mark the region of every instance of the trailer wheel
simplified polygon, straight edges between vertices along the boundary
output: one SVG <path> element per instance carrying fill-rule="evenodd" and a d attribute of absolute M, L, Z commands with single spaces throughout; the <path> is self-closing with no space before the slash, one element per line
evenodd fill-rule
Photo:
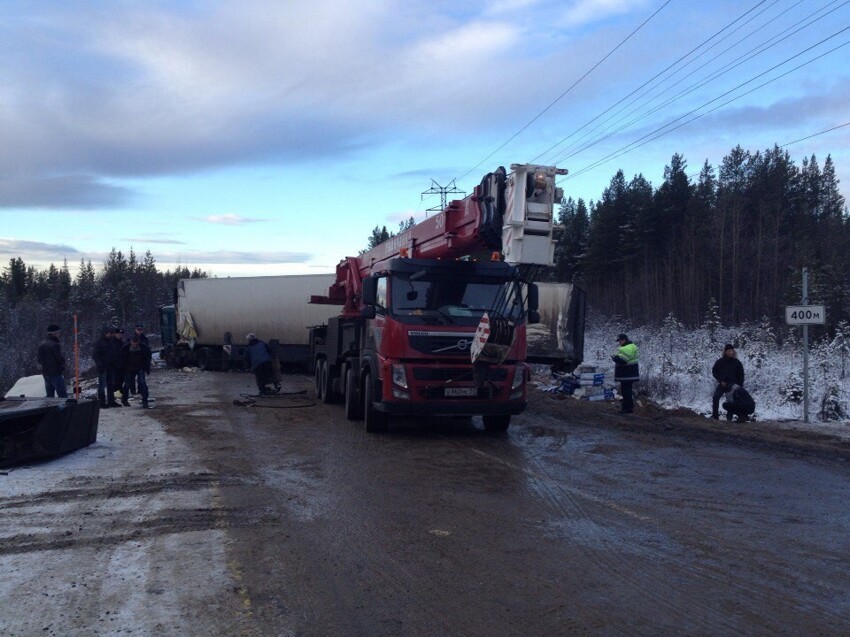
<path fill-rule="evenodd" d="M 322 399 L 322 385 L 321 381 L 322 377 L 322 369 L 324 365 L 324 360 L 319 359 L 315 363 L 315 368 L 314 372 L 316 397 L 318 401 Z"/>
<path fill-rule="evenodd" d="M 321 376 L 321 400 L 326 404 L 331 404 L 335 402 L 335 395 L 333 389 L 330 365 L 327 361 L 323 361 Z"/>
<path fill-rule="evenodd" d="M 379 433 L 386 432 L 388 428 L 388 418 L 387 414 L 377 411 L 374 407 L 373 399 L 373 388 L 371 379 L 371 375 L 367 373 L 364 377 L 364 425 L 367 432 L 372 433 Z"/>
<path fill-rule="evenodd" d="M 347 419 L 352 421 L 359 420 L 363 417 L 363 412 L 358 383 L 358 375 L 354 369 L 349 368 L 346 370 L 345 383 L 345 415 Z"/>
<path fill-rule="evenodd" d="M 505 415 L 486 415 L 482 417 L 484 425 L 486 431 L 492 433 L 503 433 L 507 431 L 509 427 L 511 419 L 511 414 Z"/>
<path fill-rule="evenodd" d="M 211 371 L 214 366 L 211 359 L 211 352 L 209 348 L 204 347 L 199 349 L 196 353 L 196 364 L 199 369 L 203 371 Z"/>

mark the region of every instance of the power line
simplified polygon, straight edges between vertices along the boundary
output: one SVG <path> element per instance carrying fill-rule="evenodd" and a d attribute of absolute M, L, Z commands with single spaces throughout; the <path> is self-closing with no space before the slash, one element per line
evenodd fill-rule
<path fill-rule="evenodd" d="M 645 112 L 612 131 L 603 135 L 572 152 L 567 154 L 569 148 L 557 156 L 554 161 L 560 161 L 576 155 L 592 147 L 651 115 L 740 66 L 822 19 L 842 6 L 850 3 L 850 1 L 845 1 L 840 5 L 800 26 L 789 34 L 790 27 L 773 37 L 785 36 L 766 46 L 771 40 L 765 41 L 745 53 L 724 68 L 718 69 L 702 80 L 698 81 L 665 102 Z M 826 6 L 805 17 L 812 18 L 830 5 Z M 627 118 L 623 117 L 615 122 L 614 127 Z M 647 101 L 633 112 L 646 105 Z M 832 4 L 838 0 L 833 0 Z"/>
<path fill-rule="evenodd" d="M 695 113 L 699 110 L 741 88 L 825 42 L 850 29 L 848 26 L 769 69 L 760 73 L 717 97 L 686 113 L 625 146 L 579 170 L 573 172 L 562 180 L 567 180 L 587 172 L 611 160 L 622 156 L 694 121 L 768 85 L 848 45 L 850 41 L 845 42 L 733 98 L 672 128 L 665 130 L 670 125 Z"/>
<path fill-rule="evenodd" d="M 807 136 L 796 140 L 779 145 L 779 147 L 785 147 L 822 135 L 847 126 L 850 126 L 850 122 L 846 122 L 832 127 Z"/>
<path fill-rule="evenodd" d="M 460 181 L 496 154 L 527 129 L 589 75 L 630 39 L 673 0 L 666 0 L 660 7 L 647 18 L 625 38 L 621 41 L 593 66 L 541 111 L 497 148 L 471 168 L 455 179 Z"/>
<path fill-rule="evenodd" d="M 768 0 L 762 0 L 742 14 L 685 54 L 669 65 L 650 79 L 645 82 L 607 109 L 588 121 L 552 146 L 535 157 L 532 162 L 540 158 L 564 143 L 575 135 L 638 92 L 650 84 L 722 33 Z"/>

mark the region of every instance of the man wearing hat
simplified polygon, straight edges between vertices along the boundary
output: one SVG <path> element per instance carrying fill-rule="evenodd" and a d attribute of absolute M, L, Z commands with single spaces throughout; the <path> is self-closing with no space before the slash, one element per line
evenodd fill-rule
<path fill-rule="evenodd" d="M 97 393 L 101 408 L 117 407 L 121 405 L 115 400 L 114 391 L 115 366 L 114 339 L 114 327 L 104 327 L 101 331 L 101 336 L 95 343 L 92 350 L 92 357 L 96 365 L 98 374 L 98 388 Z"/>
<path fill-rule="evenodd" d="M 47 335 L 38 348 L 38 360 L 44 377 L 46 396 L 51 398 L 55 395 L 61 398 L 67 398 L 64 375 L 65 367 L 65 359 L 61 351 L 61 344 L 59 339 L 60 329 L 58 325 L 52 324 L 47 327 Z"/>
<path fill-rule="evenodd" d="M 722 356 L 714 364 L 712 370 L 712 375 L 718 383 L 712 398 L 712 419 L 719 419 L 719 403 L 720 399 L 725 393 L 730 392 L 734 385 L 742 387 L 744 384 L 744 371 L 742 363 L 738 360 L 735 348 L 732 344 L 724 345 Z"/>
<path fill-rule="evenodd" d="M 615 364 L 615 381 L 620 382 L 622 399 L 620 414 L 632 414 L 634 409 L 633 390 L 633 383 L 639 380 L 638 347 L 631 342 L 626 334 L 622 333 L 617 336 L 618 349 L 612 359 Z"/>

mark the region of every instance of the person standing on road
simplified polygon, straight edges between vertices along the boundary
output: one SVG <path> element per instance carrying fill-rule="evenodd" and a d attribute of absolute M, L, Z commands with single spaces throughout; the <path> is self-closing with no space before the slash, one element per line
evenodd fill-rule
<path fill-rule="evenodd" d="M 742 364 L 737 358 L 736 350 L 732 344 L 724 345 L 722 356 L 714 364 L 712 370 L 712 375 L 718 383 L 712 398 L 712 419 L 719 419 L 719 403 L 722 395 L 730 391 L 734 384 L 743 387 L 744 383 L 744 369 Z"/>
<path fill-rule="evenodd" d="M 257 386 L 260 395 L 270 394 L 273 391 L 267 389 L 267 384 L 275 383 L 275 389 L 279 390 L 280 386 L 275 381 L 272 359 L 268 345 L 263 341 L 258 339 L 254 333 L 250 333 L 245 336 L 248 343 L 245 353 L 245 358 L 255 376 Z"/>
<path fill-rule="evenodd" d="M 133 335 L 124 348 L 125 371 L 122 394 L 122 402 L 123 406 L 129 406 L 128 396 L 130 383 L 135 383 L 142 398 L 142 408 L 149 409 L 149 392 L 145 376 L 151 372 L 151 352 L 148 346 L 142 342 L 137 335 Z"/>
<path fill-rule="evenodd" d="M 119 406 L 115 399 L 114 392 L 115 358 L 114 341 L 114 328 L 104 327 L 101 333 L 101 337 L 95 342 L 92 352 L 92 357 L 96 365 L 98 373 L 98 388 L 97 393 L 101 408 L 105 408 Z"/>
<path fill-rule="evenodd" d="M 61 350 L 61 344 L 59 340 L 60 329 L 58 325 L 52 324 L 47 327 L 47 335 L 38 348 L 38 358 L 45 384 L 46 397 L 51 397 L 67 398 L 64 374 L 66 362 Z"/>
<path fill-rule="evenodd" d="M 620 382 L 622 398 L 620 414 L 632 414 L 634 409 L 633 388 L 633 383 L 639 381 L 638 347 L 630 341 L 626 334 L 622 333 L 617 336 L 618 349 L 612 359 L 615 364 L 615 381 Z"/>

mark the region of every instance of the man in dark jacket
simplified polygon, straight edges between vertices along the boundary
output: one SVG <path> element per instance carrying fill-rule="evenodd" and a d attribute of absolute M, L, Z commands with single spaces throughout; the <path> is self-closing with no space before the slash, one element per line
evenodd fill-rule
<path fill-rule="evenodd" d="M 712 370 L 712 374 L 718 383 L 712 398 L 712 419 L 719 419 L 719 403 L 720 399 L 725 393 L 729 392 L 733 385 L 744 386 L 744 371 L 742 363 L 737 359 L 736 350 L 732 344 L 724 344 L 723 355 L 714 364 Z"/>
<path fill-rule="evenodd" d="M 61 398 L 67 397 L 64 375 L 65 367 L 65 359 L 61 351 L 61 345 L 59 339 L 60 329 L 59 325 L 51 324 L 47 329 L 47 336 L 38 348 L 38 360 L 44 377 L 46 396 L 51 398 L 55 395 Z"/>
<path fill-rule="evenodd" d="M 122 393 L 122 402 L 123 406 L 129 406 L 128 396 L 129 392 L 129 386 L 132 382 L 137 384 L 138 391 L 142 399 L 142 408 L 149 409 L 149 392 L 145 376 L 151 372 L 151 352 L 148 346 L 142 342 L 137 335 L 133 335 L 124 348 L 125 372 Z"/>
<path fill-rule="evenodd" d="M 631 342 L 626 334 L 620 334 L 617 338 L 618 348 L 616 353 L 612 358 L 615 364 L 615 381 L 620 382 L 622 398 L 620 414 L 632 414 L 634 408 L 633 391 L 633 383 L 639 381 L 638 347 Z"/>
<path fill-rule="evenodd" d="M 275 383 L 275 390 L 279 391 L 280 387 L 275 381 L 272 359 L 268 345 L 264 342 L 258 339 L 255 334 L 249 333 L 246 337 L 248 345 L 245 351 L 245 358 L 255 376 L 255 378 L 259 393 L 262 395 L 274 393 L 266 387 L 269 384 Z"/>
<path fill-rule="evenodd" d="M 737 417 L 737 422 L 746 422 L 750 420 L 750 416 L 755 412 L 755 403 L 752 397 L 743 387 L 733 384 L 730 388 L 726 395 L 726 402 L 723 403 L 723 407 L 727 412 L 727 420 L 732 421 L 733 417 Z"/>
<path fill-rule="evenodd" d="M 148 338 L 144 332 L 144 326 L 141 324 L 136 324 L 134 330 L 133 336 L 137 336 L 139 339 L 141 344 L 145 346 L 150 347 Z"/>
<path fill-rule="evenodd" d="M 101 408 L 119 406 L 114 397 L 115 354 L 114 343 L 114 329 L 110 327 L 104 327 L 101 332 L 101 336 L 93 345 L 92 357 L 96 365 L 98 373 L 98 397 Z"/>

